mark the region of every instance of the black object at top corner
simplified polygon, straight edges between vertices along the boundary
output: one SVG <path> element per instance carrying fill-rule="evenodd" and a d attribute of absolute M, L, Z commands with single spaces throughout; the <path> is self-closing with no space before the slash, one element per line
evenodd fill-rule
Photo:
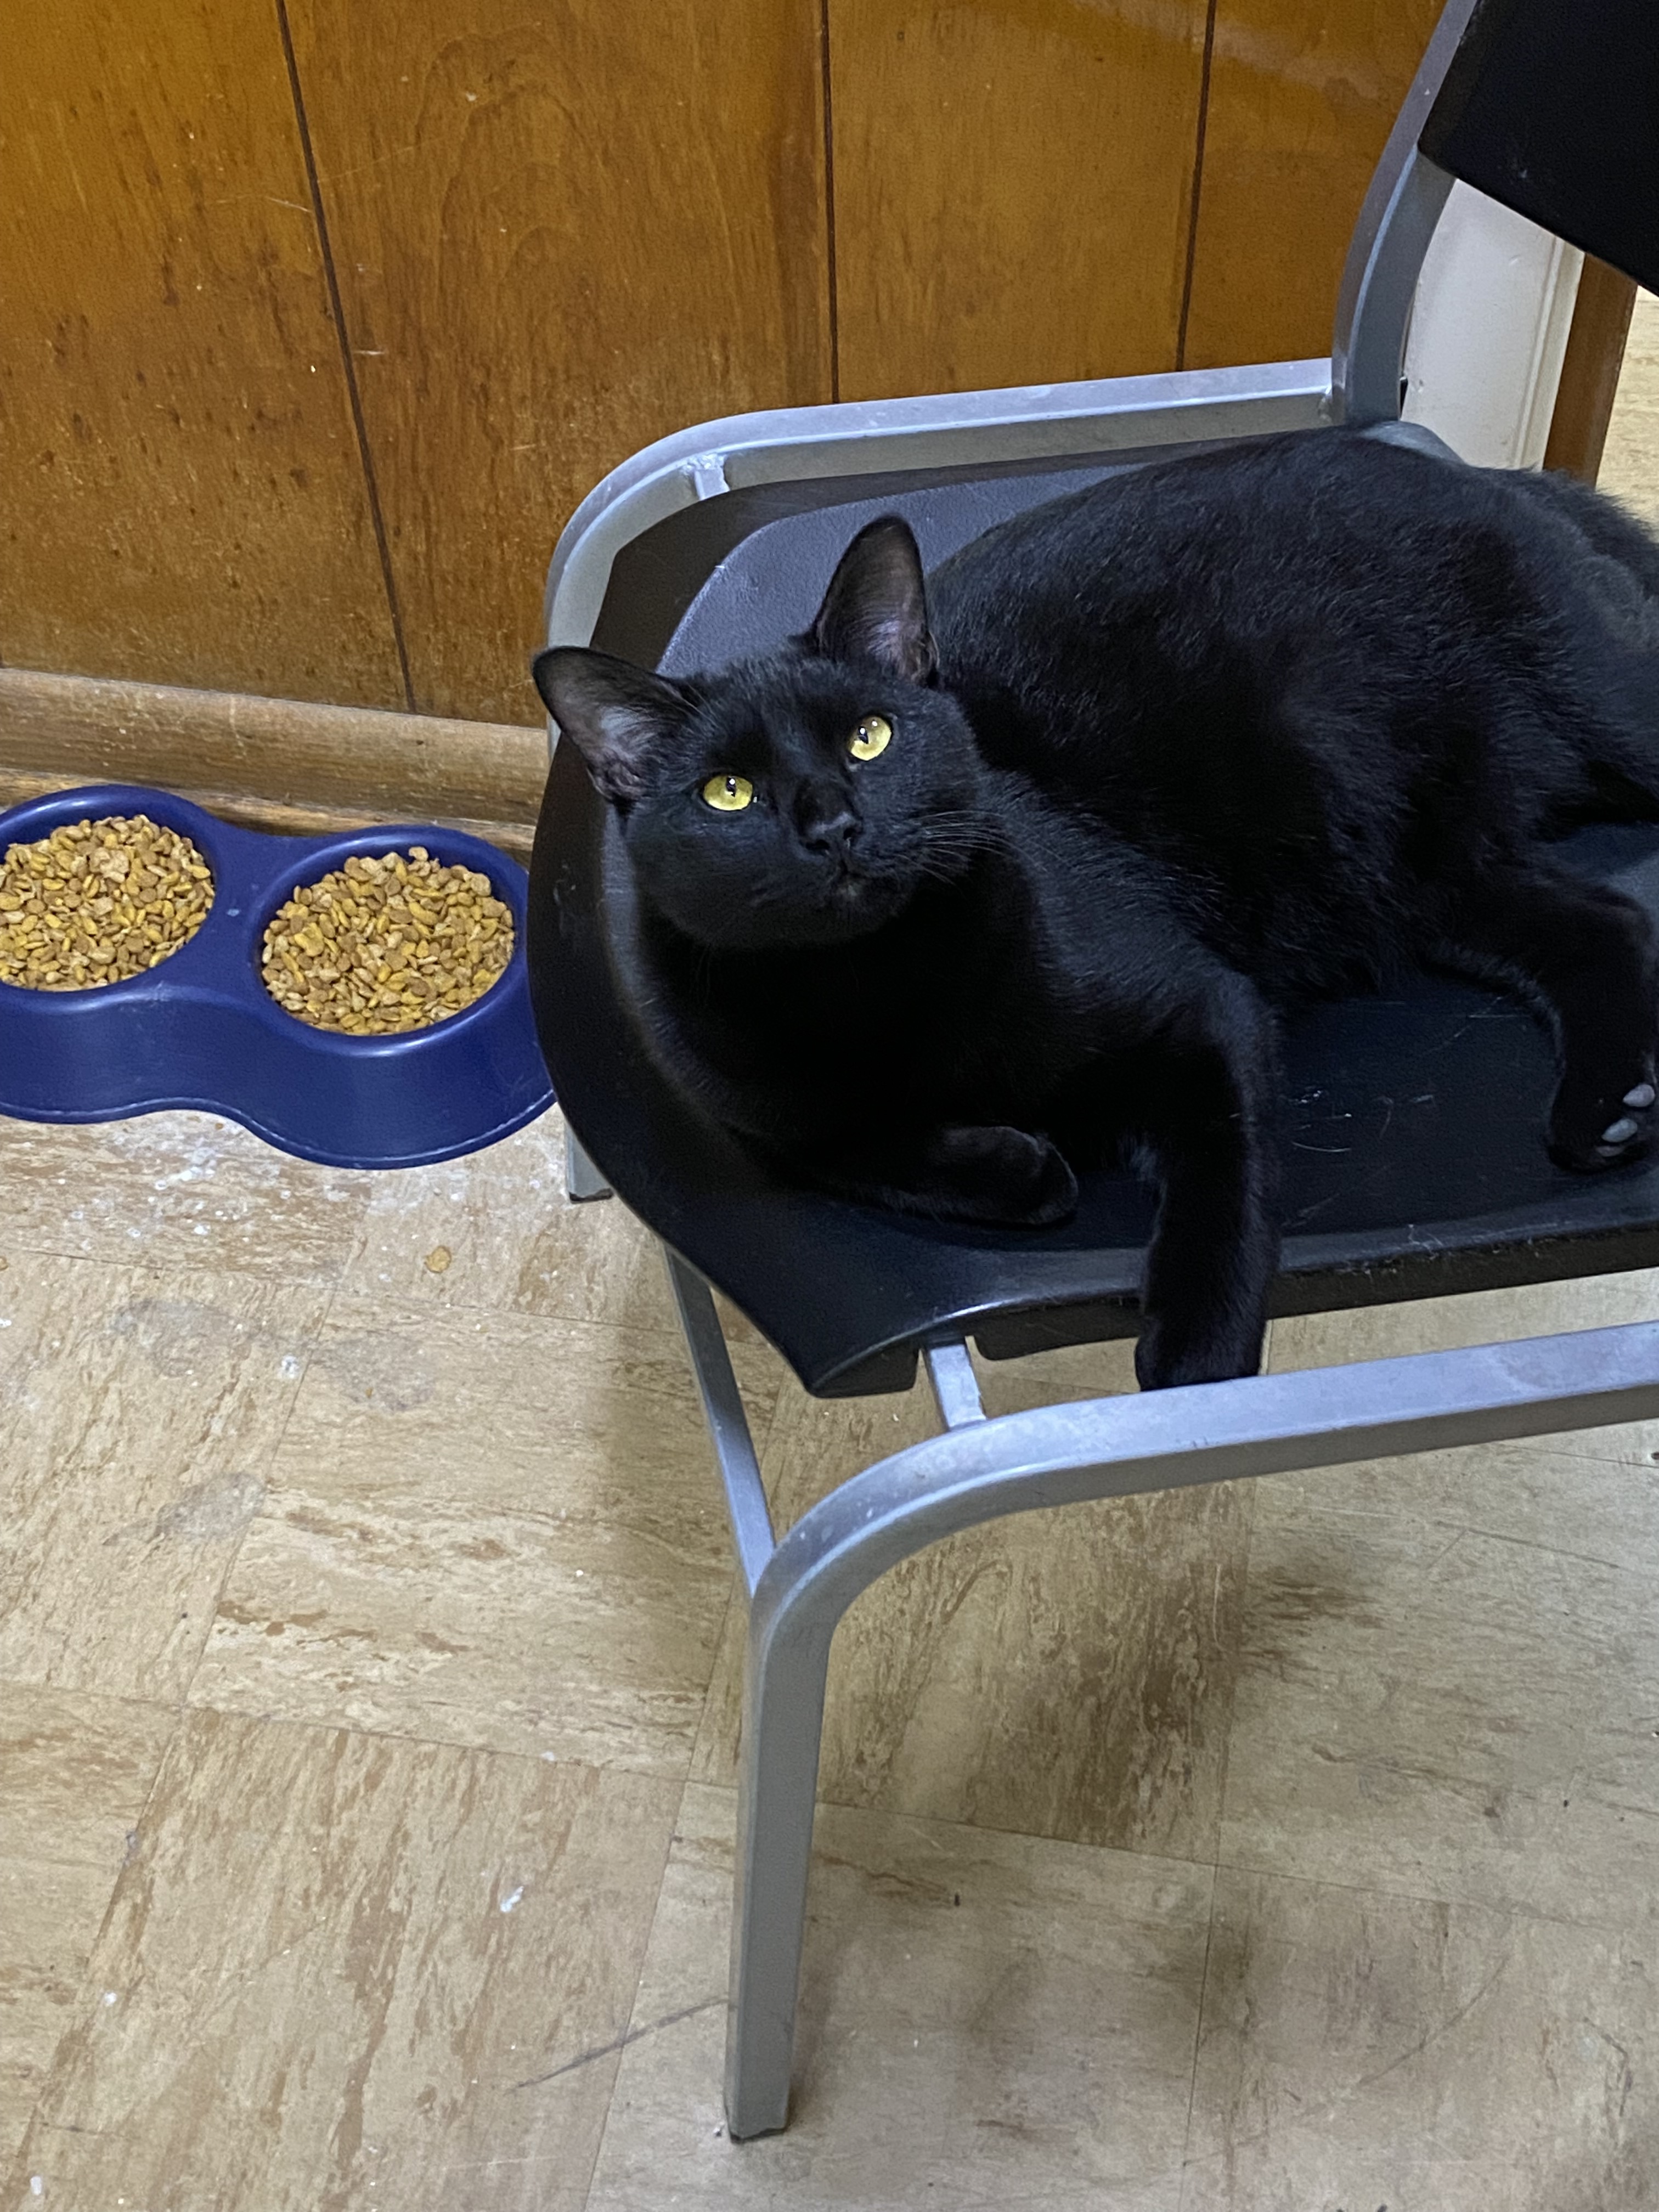
<path fill-rule="evenodd" d="M 1421 152 L 1441 168 L 1652 289 L 1659 291 L 1659 0 L 1482 0 L 1457 51 L 1419 142 Z"/>

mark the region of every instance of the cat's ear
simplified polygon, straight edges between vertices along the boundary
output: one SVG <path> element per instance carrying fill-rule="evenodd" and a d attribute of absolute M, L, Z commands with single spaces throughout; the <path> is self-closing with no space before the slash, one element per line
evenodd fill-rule
<path fill-rule="evenodd" d="M 807 637 L 812 650 L 830 659 L 872 659 L 909 681 L 924 684 L 933 679 L 938 658 L 928 624 L 921 562 L 914 536 L 902 519 L 890 515 L 875 519 L 857 535 L 841 560 Z"/>
<path fill-rule="evenodd" d="M 596 789 L 608 800 L 624 804 L 640 796 L 645 787 L 647 764 L 652 753 L 683 726 L 691 702 L 681 686 L 611 655 L 586 648 L 555 647 L 538 654 L 532 670 L 538 692 L 561 731 L 581 756 Z"/>

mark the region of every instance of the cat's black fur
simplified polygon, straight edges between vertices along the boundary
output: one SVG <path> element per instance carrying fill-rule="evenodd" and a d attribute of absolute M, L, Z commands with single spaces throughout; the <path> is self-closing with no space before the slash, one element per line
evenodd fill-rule
<path fill-rule="evenodd" d="M 1159 1186 L 1136 1369 L 1148 1387 L 1254 1372 L 1277 1253 L 1278 1018 L 1299 1002 L 1372 984 L 1413 959 L 1499 977 L 1552 1023 L 1562 1066 L 1547 1140 L 1563 1166 L 1621 1164 L 1646 1151 L 1656 1066 L 1656 944 L 1641 908 L 1553 866 L 1543 842 L 1577 818 L 1659 817 L 1659 546 L 1610 502 L 1561 479 L 1478 471 L 1345 433 L 1316 431 L 1145 468 L 1036 508 L 991 530 L 923 580 L 911 533 L 896 517 L 871 524 L 848 549 L 811 629 L 776 654 L 678 682 L 575 648 L 548 651 L 535 664 L 541 695 L 617 813 L 640 896 L 631 962 L 641 1022 L 660 1065 L 709 1111 L 806 1181 L 854 1199 L 965 1221 L 1040 1225 L 1064 1219 L 1076 1200 L 1072 1161 L 1116 1152 Z M 754 786 L 743 811 L 717 812 L 700 795 L 708 778 L 732 775 Z M 872 714 L 894 733 L 878 758 L 854 760 L 848 738 Z"/>

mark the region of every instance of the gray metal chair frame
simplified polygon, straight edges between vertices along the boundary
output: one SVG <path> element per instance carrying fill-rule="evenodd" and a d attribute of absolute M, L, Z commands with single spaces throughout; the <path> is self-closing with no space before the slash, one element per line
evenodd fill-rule
<path fill-rule="evenodd" d="M 1079 1403 L 987 1419 L 965 1340 L 939 1344 L 924 1355 L 945 1432 L 882 1461 L 835 1490 L 777 1540 L 717 1311 L 706 1282 L 671 1251 L 667 1265 L 726 1493 L 749 1609 L 726 2087 L 729 2133 L 743 2140 L 786 2125 L 827 1665 L 834 1631 L 851 1601 L 897 1562 L 946 1535 L 1004 1515 L 1078 1502 L 1659 1416 L 1659 1324 L 1644 1324 Z M 744 488 L 811 479 L 1098 457 L 1346 422 L 1413 441 L 1425 434 L 1399 422 L 1405 337 L 1422 261 L 1452 180 L 1418 151 L 1417 138 L 1476 3 L 1450 0 L 1383 155 L 1359 220 L 1343 282 L 1332 357 L 1325 360 L 753 414 L 702 425 L 657 443 L 617 468 L 584 501 L 559 541 L 548 578 L 546 637 L 550 644 L 586 644 L 593 635 L 617 554 L 647 529 L 684 507 Z M 606 1186 L 572 1139 L 571 1198 L 604 1197 Z"/>

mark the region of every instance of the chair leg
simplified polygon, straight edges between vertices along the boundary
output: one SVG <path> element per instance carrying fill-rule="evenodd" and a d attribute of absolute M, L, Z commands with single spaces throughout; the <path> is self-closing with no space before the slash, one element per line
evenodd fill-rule
<path fill-rule="evenodd" d="M 1044 1407 L 991 1419 L 975 1417 L 965 1355 L 929 1361 L 951 1424 L 944 1434 L 902 1449 L 818 1499 L 775 1547 L 753 1582 L 750 1610 L 726 2061 L 726 2112 L 734 2140 L 778 2130 L 786 2125 L 828 1657 L 836 1624 L 860 1594 L 902 1560 L 943 1538 L 1013 1512 L 1652 1418 L 1659 1412 L 1659 1323 L 1640 1324 Z M 706 1391 L 718 1440 L 724 1417 L 719 1392 Z M 764 1550 L 758 1518 L 748 1561 Z"/>
<path fill-rule="evenodd" d="M 751 1620 L 744 1711 L 726 2076 L 726 2107 L 730 2136 L 740 2140 L 782 2130 L 787 2123 L 828 1656 L 840 1605 L 819 1622 L 794 1621 L 782 1636 L 757 1635 Z"/>
<path fill-rule="evenodd" d="M 566 1127 L 566 1182 L 568 1197 L 574 1203 L 610 1198 L 612 1194 L 611 1188 L 570 1130 Z"/>

